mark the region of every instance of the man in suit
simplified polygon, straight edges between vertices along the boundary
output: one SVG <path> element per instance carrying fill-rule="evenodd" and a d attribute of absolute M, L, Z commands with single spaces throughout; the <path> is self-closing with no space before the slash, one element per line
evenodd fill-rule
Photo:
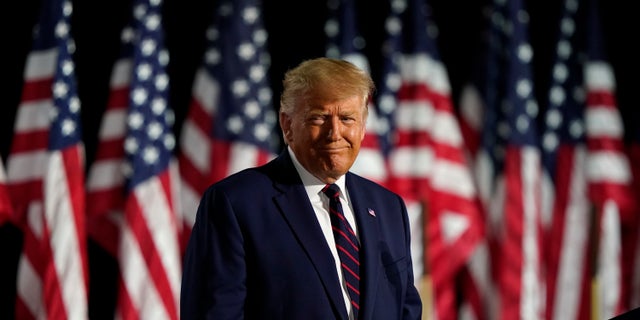
<path fill-rule="evenodd" d="M 421 319 L 422 307 L 418 292 L 414 285 L 410 247 L 410 226 L 405 204 L 399 196 L 377 184 L 349 171 L 357 156 L 364 136 L 368 101 L 374 89 L 373 81 L 367 73 L 347 61 L 325 58 L 307 60 L 286 73 L 283 83 L 279 120 L 287 147 L 277 158 L 265 165 L 236 173 L 210 186 L 202 198 L 185 257 L 181 293 L 181 319 L 188 319 L 369 319 Z M 331 220 L 335 217 L 342 219 L 334 226 Z M 347 232 L 338 230 L 347 225 Z"/>

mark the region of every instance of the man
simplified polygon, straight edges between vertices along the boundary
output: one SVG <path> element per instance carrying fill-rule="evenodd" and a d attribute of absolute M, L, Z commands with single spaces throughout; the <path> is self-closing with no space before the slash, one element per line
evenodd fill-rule
<path fill-rule="evenodd" d="M 266 165 L 237 173 L 211 186 L 203 195 L 185 257 L 181 297 L 181 319 L 385 319 L 421 319 L 422 306 L 414 281 L 410 251 L 409 221 L 404 203 L 400 197 L 386 189 L 349 171 L 357 156 L 364 136 L 368 100 L 374 88 L 373 82 L 368 74 L 346 61 L 324 58 L 305 61 L 285 74 L 279 120 L 287 147 L 281 155 Z M 331 220 L 338 217 L 343 220 L 333 226 Z M 347 231 L 338 230 L 347 225 Z"/>

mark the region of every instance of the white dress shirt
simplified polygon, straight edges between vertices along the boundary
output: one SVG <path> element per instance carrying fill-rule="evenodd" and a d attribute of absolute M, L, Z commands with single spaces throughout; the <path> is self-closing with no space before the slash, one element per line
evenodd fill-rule
<path fill-rule="evenodd" d="M 336 270 L 341 284 L 345 305 L 349 314 L 349 319 L 353 319 L 353 312 L 346 284 L 343 275 L 339 256 L 336 247 L 329 214 L 329 199 L 322 191 L 326 184 L 321 181 L 304 168 L 297 159 L 289 146 L 288 151 L 293 161 L 295 167 L 302 181 L 319 223 L 329 248 L 334 258 Z M 359 233 L 351 205 L 345 185 L 345 178 L 343 175 L 334 183 L 340 187 L 340 200 L 342 204 L 345 217 L 354 231 L 357 238 Z"/>

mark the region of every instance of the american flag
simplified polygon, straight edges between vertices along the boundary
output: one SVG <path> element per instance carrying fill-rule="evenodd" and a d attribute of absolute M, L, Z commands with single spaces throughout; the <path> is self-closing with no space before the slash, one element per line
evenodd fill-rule
<path fill-rule="evenodd" d="M 389 119 L 393 132 L 382 145 L 388 145 L 390 168 L 389 187 L 403 196 L 407 203 L 413 223 L 424 232 L 424 239 L 415 239 L 414 243 L 420 244 L 424 253 L 420 270 L 415 270 L 417 277 L 429 274 L 433 284 L 433 301 L 426 301 L 434 307 L 427 315 L 435 319 L 455 319 L 457 315 L 455 284 L 457 276 L 466 262 L 483 238 L 483 224 L 480 209 L 476 200 L 476 189 L 465 157 L 463 141 L 453 107 L 448 76 L 437 49 L 437 28 L 433 25 L 429 6 L 422 0 L 392 1 L 390 13 L 385 23 L 387 34 L 383 47 L 384 61 L 382 79 L 379 86 L 378 104 L 381 115 Z"/>
<path fill-rule="evenodd" d="M 535 99 L 531 65 L 533 54 L 528 38 L 528 15 L 521 0 L 493 1 L 490 13 L 489 37 L 484 86 L 481 94 L 486 108 L 479 153 L 476 158 L 477 179 L 482 201 L 487 213 L 487 228 L 493 281 L 483 294 L 491 296 L 492 319 L 541 319 L 544 315 L 544 288 L 542 264 L 543 255 L 542 246 L 541 183 L 541 156 L 539 151 L 536 121 L 538 106 Z"/>
<path fill-rule="evenodd" d="M 589 243 L 591 239 L 592 211 L 587 195 L 586 164 L 587 151 L 584 116 L 585 110 L 585 92 L 583 84 L 583 63 L 585 28 L 584 14 L 586 7 L 573 0 L 566 0 L 563 5 L 549 91 L 548 102 L 544 116 L 544 130 L 541 137 L 541 151 L 543 156 L 544 180 L 543 212 L 550 214 L 545 230 L 546 270 L 546 319 L 591 319 L 591 259 Z"/>
<path fill-rule="evenodd" d="M 343 59 L 351 62 L 366 72 L 371 72 L 371 68 L 367 57 L 364 53 L 366 42 L 358 30 L 358 19 L 354 0 L 327 0 L 328 14 L 324 29 L 327 37 L 326 53 L 327 57 Z M 381 148 L 380 137 L 386 135 L 389 129 L 387 125 L 379 120 L 377 110 L 373 103 L 373 96 L 369 102 L 365 136 L 358 156 L 352 167 L 352 171 L 381 184 L 385 184 L 387 176 L 387 171 L 385 157 Z"/>
<path fill-rule="evenodd" d="M 180 224 L 177 207 L 177 168 L 172 168 L 175 140 L 172 130 L 174 115 L 168 104 L 169 81 L 166 71 L 169 57 L 164 45 L 164 37 L 161 17 L 162 3 L 156 0 L 135 0 L 133 4 L 132 19 L 122 32 L 122 54 L 115 64 L 112 74 L 109 100 L 99 135 L 98 153 L 89 173 L 88 184 L 88 200 L 93 204 L 89 209 L 90 235 L 118 259 L 120 273 L 116 317 L 123 318 L 177 319 L 179 315 L 179 295 L 181 276 Z"/>
<path fill-rule="evenodd" d="M 628 265 L 631 268 L 629 288 L 629 308 L 635 308 L 640 307 L 640 206 L 636 202 L 635 215 L 635 220 L 631 227 L 635 229 L 631 232 L 632 238 L 632 242 L 630 246 L 631 250 L 628 256 L 631 260 Z M 632 138 L 629 148 L 629 157 L 632 165 L 633 181 L 633 187 L 635 198 L 640 200 L 640 124 L 637 109 L 634 118 L 636 122 L 631 122 L 635 130 L 631 134 Z"/>
<path fill-rule="evenodd" d="M 254 0 L 219 1 L 213 23 L 206 31 L 207 45 L 202 64 L 196 73 L 189 112 L 183 126 L 180 139 L 180 152 L 179 159 L 181 179 L 181 199 L 185 228 L 191 230 L 200 197 L 209 185 L 239 170 L 265 163 L 276 155 L 279 148 L 279 136 L 276 130 L 277 116 L 272 107 L 272 93 L 268 76 L 270 59 L 267 48 L 267 33 L 262 23 L 260 2 Z"/>
<path fill-rule="evenodd" d="M 7 185 L 7 178 L 4 163 L 0 158 L 0 227 L 4 223 L 11 220 L 13 215 L 13 211 Z"/>
<path fill-rule="evenodd" d="M 587 2 L 586 38 L 585 61 L 583 68 L 586 93 L 586 112 L 585 116 L 587 144 L 587 169 L 588 195 L 595 208 L 596 214 L 596 254 L 594 282 L 596 285 L 595 296 L 594 317 L 602 319 L 612 317 L 626 310 L 622 283 L 627 281 L 623 277 L 622 237 L 621 228 L 633 221 L 634 199 L 631 192 L 632 174 L 628 159 L 624 149 L 624 129 L 615 95 L 616 85 L 613 70 L 606 57 L 597 4 L 592 0 Z"/>
<path fill-rule="evenodd" d="M 76 89 L 74 57 L 75 46 L 70 30 L 70 20 L 73 11 L 71 1 L 43 1 L 39 20 L 34 30 L 33 47 L 27 58 L 21 102 L 18 108 L 13 141 L 7 164 L 8 176 L 7 182 L 15 211 L 15 220 L 23 232 L 23 247 L 18 267 L 17 284 L 16 319 L 49 319 L 84 318 L 88 316 L 87 290 L 88 278 L 88 265 L 86 248 L 84 182 L 84 147 L 81 139 L 80 104 Z"/>

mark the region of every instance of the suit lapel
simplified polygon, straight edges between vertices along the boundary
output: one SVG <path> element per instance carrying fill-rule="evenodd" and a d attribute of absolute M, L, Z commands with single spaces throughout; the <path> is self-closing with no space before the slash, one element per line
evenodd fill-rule
<path fill-rule="evenodd" d="M 373 203 L 361 189 L 362 189 L 355 181 L 354 176 L 348 173 L 346 177 L 346 185 L 358 227 L 361 246 L 361 267 L 361 299 L 360 312 L 362 320 L 371 318 L 373 310 L 373 301 L 375 301 L 378 279 L 380 273 L 378 259 L 379 251 L 378 244 L 379 242 L 378 223 L 374 213 L 377 208 L 366 207 L 368 203 Z"/>
<path fill-rule="evenodd" d="M 283 216 L 314 266 L 327 292 L 329 298 L 335 310 L 339 310 L 342 319 L 348 319 L 336 271 L 334 259 L 328 247 L 305 190 L 286 150 L 276 161 L 279 165 L 275 177 L 288 177 L 276 182 L 276 187 L 283 192 L 275 198 L 276 203 L 280 209 Z"/>

